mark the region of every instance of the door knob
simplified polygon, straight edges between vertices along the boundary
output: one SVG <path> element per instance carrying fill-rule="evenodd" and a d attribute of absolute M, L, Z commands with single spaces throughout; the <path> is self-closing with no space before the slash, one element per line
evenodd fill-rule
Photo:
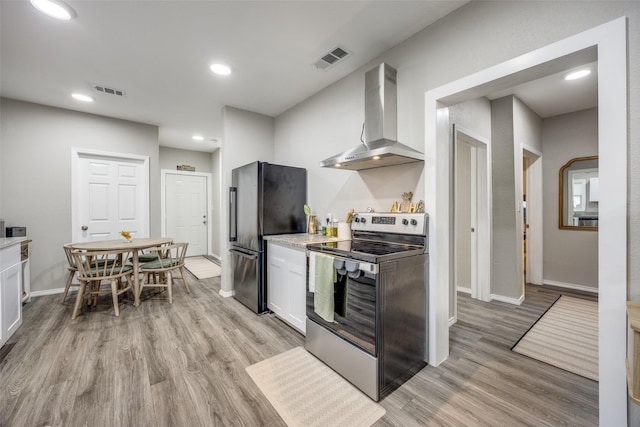
<path fill-rule="evenodd" d="M 87 231 L 88 230 L 88 226 L 84 225 L 81 227 L 82 232 L 83 231 Z"/>

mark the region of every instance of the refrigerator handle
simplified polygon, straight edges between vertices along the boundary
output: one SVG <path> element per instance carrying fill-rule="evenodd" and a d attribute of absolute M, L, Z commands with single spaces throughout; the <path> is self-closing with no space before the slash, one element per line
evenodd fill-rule
<path fill-rule="evenodd" d="M 230 187 L 229 190 L 229 241 L 233 242 L 237 241 L 237 187 Z"/>

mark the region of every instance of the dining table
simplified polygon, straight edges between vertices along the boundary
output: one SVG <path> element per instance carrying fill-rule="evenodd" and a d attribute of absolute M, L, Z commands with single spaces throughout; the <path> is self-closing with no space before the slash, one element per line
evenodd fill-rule
<path fill-rule="evenodd" d="M 111 240 L 101 240 L 73 243 L 70 245 L 74 250 L 91 251 L 99 251 L 103 250 L 108 251 L 113 250 L 132 251 L 132 264 L 134 276 L 133 282 L 134 294 L 134 306 L 137 307 L 140 303 L 138 291 L 139 291 L 139 252 L 142 250 L 167 244 L 172 243 L 174 239 L 166 237 L 158 237 L 154 238 L 135 238 L 128 240 L 119 239 Z"/>

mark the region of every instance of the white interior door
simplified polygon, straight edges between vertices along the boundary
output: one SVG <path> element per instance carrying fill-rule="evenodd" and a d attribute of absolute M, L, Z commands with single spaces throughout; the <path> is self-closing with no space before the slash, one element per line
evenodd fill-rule
<path fill-rule="evenodd" d="M 127 230 L 135 237 L 148 237 L 149 185 L 148 157 L 74 149 L 72 149 L 72 241 L 85 241 L 118 239 L 120 231 Z"/>
<path fill-rule="evenodd" d="M 209 201 L 207 176 L 190 173 L 175 173 L 167 172 L 163 174 L 164 180 L 164 195 L 165 207 L 164 211 L 165 235 L 173 238 L 175 242 L 189 242 L 188 256 L 203 255 L 208 254 L 208 229 L 209 225 L 208 210 Z"/>

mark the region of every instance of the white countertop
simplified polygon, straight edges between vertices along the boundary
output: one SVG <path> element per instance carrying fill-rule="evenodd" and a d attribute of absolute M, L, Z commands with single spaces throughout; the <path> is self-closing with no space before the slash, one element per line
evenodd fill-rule
<path fill-rule="evenodd" d="M 349 239 L 334 237 L 329 237 L 318 234 L 298 233 L 296 234 L 289 234 L 265 236 L 264 239 L 272 243 L 301 249 L 306 249 L 308 244 L 349 240 Z"/>
<path fill-rule="evenodd" d="M 18 244 L 24 241 L 31 241 L 28 237 L 24 236 L 20 237 L 14 237 L 0 238 L 0 249 L 11 246 L 17 244 Z"/>

